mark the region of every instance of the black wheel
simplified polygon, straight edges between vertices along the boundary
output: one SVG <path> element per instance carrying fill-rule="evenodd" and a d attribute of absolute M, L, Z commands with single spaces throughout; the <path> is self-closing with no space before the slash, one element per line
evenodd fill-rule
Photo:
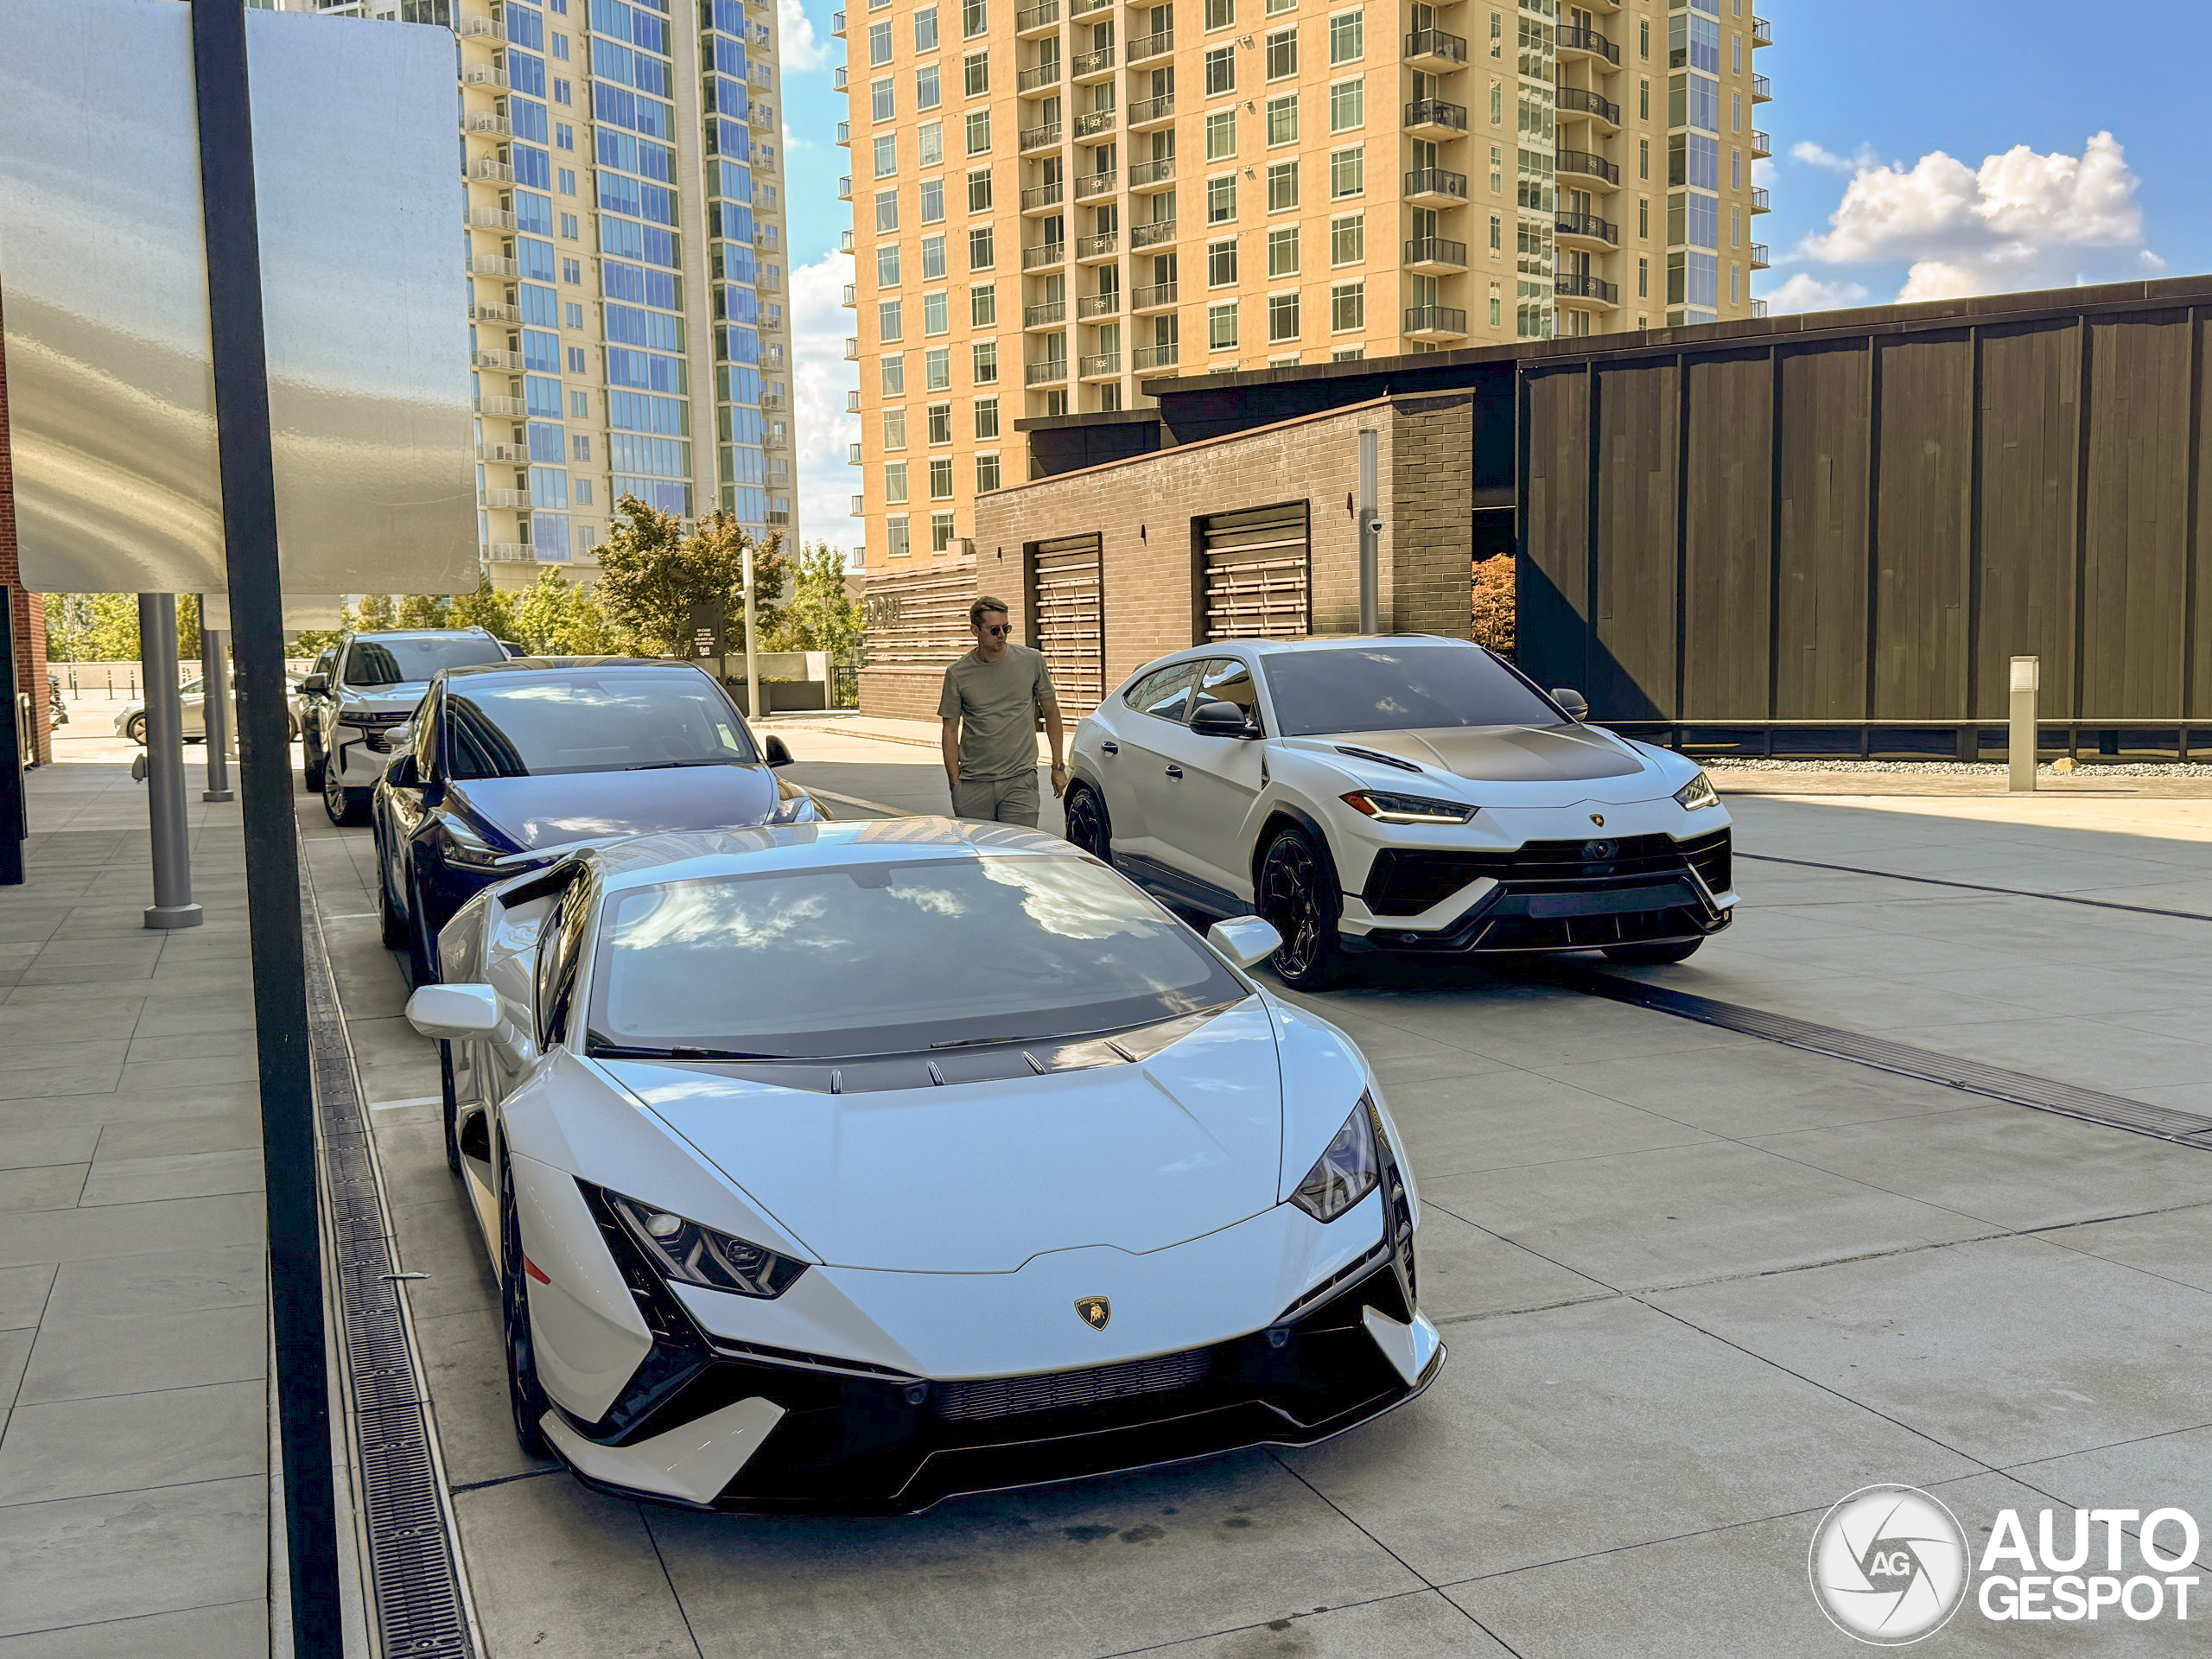
<path fill-rule="evenodd" d="M 1624 944 L 1604 948 L 1604 955 L 1611 961 L 1628 965 L 1662 965 L 1681 963 L 1694 954 L 1704 942 L 1701 938 L 1673 942 Z"/>
<path fill-rule="evenodd" d="M 322 779 L 321 792 L 327 817 L 333 824 L 341 827 L 358 823 L 363 815 L 361 807 L 355 804 L 353 793 L 346 789 L 337 773 L 326 763 L 321 768 Z"/>
<path fill-rule="evenodd" d="M 505 1358 L 512 1414 L 519 1447 L 527 1455 L 537 1459 L 547 1457 L 550 1452 L 539 1425 L 549 1406 L 537 1374 L 526 1292 L 527 1277 L 511 1169 L 503 1155 L 500 1166 L 501 1183 L 502 1304 Z"/>
<path fill-rule="evenodd" d="M 380 928 L 380 941 L 385 949 L 395 950 L 410 949 L 409 922 L 391 902 L 389 882 L 385 876 L 383 859 L 379 856 L 377 908 Z"/>
<path fill-rule="evenodd" d="M 1067 840 L 1079 849 L 1110 865 L 1112 861 L 1110 818 L 1103 798 L 1087 784 L 1077 782 L 1069 785 L 1064 801 Z"/>
<path fill-rule="evenodd" d="M 457 1138 L 458 1107 L 449 1042 L 440 1040 L 438 1045 L 442 1103 L 443 1135 L 446 1158 L 450 1171 L 457 1175 L 462 1172 Z"/>
<path fill-rule="evenodd" d="M 298 720 L 288 714 L 288 742 L 296 742 L 302 741 L 302 729 Z"/>
<path fill-rule="evenodd" d="M 142 746 L 145 746 L 147 740 L 147 721 L 143 713 L 130 716 L 126 723 L 125 736 L 130 741 Z"/>
<path fill-rule="evenodd" d="M 1343 906 L 1331 858 L 1304 830 L 1292 826 L 1277 834 L 1263 856 L 1257 888 L 1258 912 L 1275 927 L 1284 941 L 1274 957 L 1274 969 L 1284 982 L 1300 990 L 1325 991 L 1336 982 L 1343 964 L 1338 923 Z"/>
<path fill-rule="evenodd" d="M 320 793 L 324 785 L 325 760 L 318 747 L 311 740 L 305 742 L 303 761 L 303 785 L 305 792 Z"/>

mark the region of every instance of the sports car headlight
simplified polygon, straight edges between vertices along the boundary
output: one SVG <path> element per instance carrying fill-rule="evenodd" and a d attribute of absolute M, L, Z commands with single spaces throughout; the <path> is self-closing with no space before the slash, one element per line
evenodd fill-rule
<path fill-rule="evenodd" d="M 1688 811 L 1720 805 L 1720 799 L 1707 774 L 1700 769 L 1689 783 L 1675 792 L 1674 798 Z"/>
<path fill-rule="evenodd" d="M 1291 1202 L 1321 1223 L 1327 1224 L 1357 1205 L 1379 1183 L 1381 1161 L 1370 1098 L 1364 1093 L 1347 1120 L 1292 1195 Z"/>
<path fill-rule="evenodd" d="M 1481 810 L 1478 806 L 1434 798 L 1361 789 L 1344 795 L 1341 798 L 1357 810 L 1377 821 L 1395 824 L 1465 824 Z"/>
<path fill-rule="evenodd" d="M 670 1212 L 609 1191 L 604 1194 L 613 1210 L 663 1276 L 674 1281 L 760 1299 L 776 1299 L 804 1273 L 807 1264 Z"/>

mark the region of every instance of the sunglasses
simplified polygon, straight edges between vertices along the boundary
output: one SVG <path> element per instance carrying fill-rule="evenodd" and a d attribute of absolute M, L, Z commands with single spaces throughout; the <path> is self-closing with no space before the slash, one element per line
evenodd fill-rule
<path fill-rule="evenodd" d="M 977 625 L 977 632 L 993 637 L 1003 637 L 1010 633 L 1010 625 L 1002 625 L 993 626 Z"/>

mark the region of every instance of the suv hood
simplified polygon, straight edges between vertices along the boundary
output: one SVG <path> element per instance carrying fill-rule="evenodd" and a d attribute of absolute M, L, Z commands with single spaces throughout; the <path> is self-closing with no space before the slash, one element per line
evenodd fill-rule
<path fill-rule="evenodd" d="M 422 702 L 429 687 L 427 681 L 364 687 L 343 686 L 334 688 L 334 695 L 340 712 L 357 709 L 365 713 L 412 713 Z"/>
<path fill-rule="evenodd" d="M 1602 728 L 1584 725 L 1516 726 L 1459 727 L 1362 733 L 1337 737 L 1305 740 L 1334 752 L 1340 747 L 1391 755 L 1474 781 L 1535 784 L 1632 776 L 1646 771 L 1646 760 L 1624 741 Z"/>
<path fill-rule="evenodd" d="M 838 1096 L 735 1078 L 712 1066 L 597 1062 L 827 1265 L 933 1273 L 1012 1273 L 1037 1254 L 1096 1245 L 1149 1253 L 1221 1229 L 1274 1206 L 1278 1198 L 1283 1103 L 1274 1030 L 1262 1001 L 1251 997 L 1147 1060 L 1002 1082 Z"/>
<path fill-rule="evenodd" d="M 717 765 L 657 770 L 580 772 L 468 780 L 448 785 L 447 801 L 484 830 L 526 851 L 595 837 L 737 828 L 763 823 L 777 810 L 780 793 L 775 775 L 766 766 Z"/>

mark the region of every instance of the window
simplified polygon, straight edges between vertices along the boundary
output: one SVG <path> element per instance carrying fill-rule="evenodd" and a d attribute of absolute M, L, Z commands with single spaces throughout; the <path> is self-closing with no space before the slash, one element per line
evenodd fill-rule
<path fill-rule="evenodd" d="M 987 225 L 970 229 L 969 235 L 969 268 L 971 271 L 994 269 L 995 263 L 995 238 L 993 226 Z"/>
<path fill-rule="evenodd" d="M 970 213 L 988 211 L 992 206 L 992 173 L 989 168 L 969 171 L 967 175 L 968 207 Z"/>
<path fill-rule="evenodd" d="M 1742 37 L 1739 34 L 1732 35 L 1732 72 L 1738 73 L 1742 73 Z"/>
<path fill-rule="evenodd" d="M 999 437 L 999 405 L 996 397 L 977 399 L 974 407 L 975 436 L 979 440 L 991 440 Z"/>
<path fill-rule="evenodd" d="M 925 352 L 925 388 L 931 391 L 949 390 L 950 386 L 950 349 L 946 347 L 933 347 Z"/>
<path fill-rule="evenodd" d="M 1234 22 L 1234 0 L 1205 0 L 1204 14 L 1205 28 L 1209 30 L 1232 26 Z"/>
<path fill-rule="evenodd" d="M 895 232 L 899 227 L 898 197 L 894 189 L 877 193 L 874 200 L 876 230 L 880 233 Z"/>
<path fill-rule="evenodd" d="M 932 551 L 940 553 L 947 551 L 955 537 L 954 514 L 950 512 L 937 512 L 931 514 L 931 524 Z M 950 495 L 950 492 L 949 486 L 945 494 Z"/>
<path fill-rule="evenodd" d="M 1230 46 L 1208 51 L 1204 59 L 1205 93 L 1209 97 L 1232 92 L 1235 86 L 1235 48 Z"/>
<path fill-rule="evenodd" d="M 1363 126 L 1364 119 L 1363 79 L 1357 79 L 1332 85 L 1330 90 L 1331 131 L 1338 132 L 1356 130 Z"/>
<path fill-rule="evenodd" d="M 556 169 L 557 186 L 561 194 L 569 195 L 576 194 L 576 175 L 575 170 L 570 168 Z"/>
<path fill-rule="evenodd" d="M 572 391 L 569 394 L 569 415 L 571 418 L 578 420 L 588 420 L 590 414 L 589 394 L 582 391 Z"/>
<path fill-rule="evenodd" d="M 1205 124 L 1205 156 L 1209 161 L 1233 156 L 1236 149 L 1236 115 L 1233 108 L 1207 114 Z"/>
<path fill-rule="evenodd" d="M 1330 19 L 1329 62 L 1333 65 L 1359 60 L 1363 57 L 1363 12 L 1354 11 L 1337 15 Z"/>
<path fill-rule="evenodd" d="M 1296 143 L 1299 135 L 1298 101 L 1295 93 L 1268 100 L 1266 111 L 1266 143 L 1271 147 Z"/>
<path fill-rule="evenodd" d="M 1001 486 L 1000 457 L 995 454 L 976 456 L 976 490 L 979 494 L 998 489 Z"/>
<path fill-rule="evenodd" d="M 888 505 L 905 504 L 908 499 L 907 463 L 904 461 L 887 462 L 884 467 L 885 488 L 885 500 Z"/>
<path fill-rule="evenodd" d="M 1341 199 L 1363 194 L 1363 148 L 1353 147 L 1332 152 L 1331 157 L 1331 193 L 1332 199 Z"/>
<path fill-rule="evenodd" d="M 949 312 L 948 296 L 940 291 L 924 296 L 924 331 L 925 335 L 935 336 L 949 333 Z"/>
<path fill-rule="evenodd" d="M 1638 118 L 1648 120 L 1650 115 L 1649 100 L 1650 84 L 1648 79 L 1642 79 L 1638 84 Z"/>
<path fill-rule="evenodd" d="M 594 500 L 592 480 L 579 477 L 573 481 L 574 499 L 577 505 L 591 505 Z"/>
<path fill-rule="evenodd" d="M 560 216 L 561 235 L 565 239 L 580 240 L 580 227 L 578 216 L 572 213 L 563 213 Z"/>
<path fill-rule="evenodd" d="M 944 158 L 943 124 L 939 121 L 922 124 L 918 130 L 918 166 L 925 169 L 941 165 Z"/>
<path fill-rule="evenodd" d="M 1270 165 L 1268 171 L 1268 208 L 1271 212 L 1296 207 L 1298 204 L 1298 163 L 1294 161 Z"/>
<path fill-rule="evenodd" d="M 1650 24 L 1648 21 L 1639 22 L 1639 59 L 1649 60 L 1649 56 Z"/>
<path fill-rule="evenodd" d="M 1238 317 L 1236 302 L 1233 302 L 1210 306 L 1208 313 L 1208 342 L 1210 350 L 1234 350 L 1238 346 Z"/>
<path fill-rule="evenodd" d="M 887 518 L 886 528 L 887 557 L 897 558 L 906 556 L 910 554 L 909 522 L 906 515 L 896 515 Z M 902 483 L 901 500 L 905 499 Z"/>
<path fill-rule="evenodd" d="M 1209 244 L 1207 252 L 1207 279 L 1209 287 L 1233 286 L 1237 280 L 1237 251 L 1236 240 L 1232 238 Z"/>
<path fill-rule="evenodd" d="M 1493 144 L 1490 149 L 1490 189 L 1494 194 L 1503 194 L 1502 148 Z"/>
<path fill-rule="evenodd" d="M 887 450 L 902 450 L 906 445 L 906 412 L 903 407 L 886 408 L 882 412 L 883 447 Z"/>
<path fill-rule="evenodd" d="M 988 51 L 978 51 L 966 55 L 963 60 L 963 88 L 965 95 L 970 97 L 985 95 L 989 88 Z"/>
<path fill-rule="evenodd" d="M 963 38 L 973 39 L 986 33 L 988 26 L 986 0 L 964 0 L 963 10 Z"/>
<path fill-rule="evenodd" d="M 1740 266 L 1732 264 L 1730 267 L 1729 292 L 1729 302 L 1734 304 L 1739 302 L 1739 289 Z"/>
<path fill-rule="evenodd" d="M 1266 16 L 1270 17 L 1295 10 L 1296 0 L 1265 0 L 1264 11 Z"/>
<path fill-rule="evenodd" d="M 914 35 L 915 49 L 918 53 L 935 50 L 938 44 L 938 14 L 936 7 L 932 6 L 918 10 L 914 16 Z"/>
<path fill-rule="evenodd" d="M 988 110 L 969 112 L 966 118 L 966 142 L 967 152 L 970 156 L 987 153 L 991 146 L 989 113 Z"/>
<path fill-rule="evenodd" d="M 1648 197 L 1638 199 L 1638 238 L 1648 239 L 1649 233 L 1649 200 Z"/>
<path fill-rule="evenodd" d="M 1738 131 L 1742 130 L 1742 95 L 1738 93 L 1732 93 L 1732 130 Z"/>
<path fill-rule="evenodd" d="M 1331 292 L 1331 325 L 1332 332 L 1357 331 L 1364 327 L 1364 283 L 1356 282 L 1334 285 Z"/>
<path fill-rule="evenodd" d="M 950 457 L 932 459 L 928 462 L 931 499 L 950 499 L 954 493 L 953 461 Z"/>
<path fill-rule="evenodd" d="M 885 288 L 896 286 L 901 281 L 899 245 L 894 242 L 877 245 L 878 286 Z"/>
<path fill-rule="evenodd" d="M 944 181 L 940 179 L 924 181 L 920 188 L 920 222 L 926 224 L 941 222 L 944 217 Z"/>
<path fill-rule="evenodd" d="M 880 361 L 880 386 L 881 395 L 887 398 L 903 396 L 905 390 L 902 353 L 886 354 Z"/>
<path fill-rule="evenodd" d="M 1500 215 L 1492 214 L 1489 216 L 1489 246 L 1494 252 L 1502 251 L 1502 219 Z"/>
<path fill-rule="evenodd" d="M 1732 207 L 1730 210 L 1731 233 L 1730 243 L 1731 247 L 1741 246 L 1741 209 Z"/>
<path fill-rule="evenodd" d="M 874 174 L 879 178 L 891 175 L 896 172 L 896 140 L 894 135 L 886 134 L 874 137 L 873 149 Z"/>
<path fill-rule="evenodd" d="M 1297 30 L 1294 28 L 1267 35 L 1264 47 L 1266 79 L 1273 80 L 1295 75 L 1298 67 Z"/>
<path fill-rule="evenodd" d="M 1268 274 L 1270 278 L 1298 275 L 1300 268 L 1299 230 L 1295 226 L 1268 232 L 1267 240 L 1267 258 Z"/>
<path fill-rule="evenodd" d="M 932 445 L 951 442 L 951 404 L 946 402 L 929 404 L 926 412 L 928 442 Z"/>
<path fill-rule="evenodd" d="M 879 302 L 879 340 L 887 343 L 903 340 L 903 301 L 894 300 Z"/>
<path fill-rule="evenodd" d="M 1649 298 L 1649 262 L 1648 257 L 1639 257 L 1637 261 L 1637 297 Z"/>
<path fill-rule="evenodd" d="M 580 330 L 584 325 L 584 316 L 582 306 L 569 302 L 564 308 L 566 327 Z"/>
<path fill-rule="evenodd" d="M 567 349 L 567 365 L 568 372 L 574 374 L 582 374 L 588 371 L 585 348 L 571 346 Z"/>
<path fill-rule="evenodd" d="M 1208 179 L 1206 185 L 1206 222 L 1210 225 L 1229 222 L 1236 218 L 1236 180 L 1234 175 Z"/>
<path fill-rule="evenodd" d="M 892 25 L 887 22 L 870 25 L 868 36 L 869 45 L 869 62 L 871 66 L 881 66 L 890 62 L 893 55 Z"/>
<path fill-rule="evenodd" d="M 918 110 L 927 111 L 938 107 L 942 101 L 939 65 L 933 63 L 919 67 L 916 73 L 916 99 Z"/>
<path fill-rule="evenodd" d="M 572 151 L 575 147 L 575 133 L 573 125 L 566 123 L 556 123 L 554 126 L 555 142 L 557 148 Z"/>
<path fill-rule="evenodd" d="M 1499 284 L 1493 281 L 1489 286 L 1488 315 L 1490 325 L 1494 327 L 1502 327 L 1502 302 Z"/>
<path fill-rule="evenodd" d="M 923 280 L 941 280 L 946 276 L 945 238 L 940 235 L 923 238 L 921 245 Z"/>
<path fill-rule="evenodd" d="M 1353 214 L 1333 219 L 1331 226 L 1331 264 L 1338 266 L 1360 263 L 1363 260 L 1363 214 Z"/>
<path fill-rule="evenodd" d="M 1638 177 L 1648 181 L 1649 177 L 1649 163 L 1650 146 L 1649 139 L 1640 139 L 1638 148 Z"/>
<path fill-rule="evenodd" d="M 995 340 L 976 342 L 971 348 L 973 383 L 978 385 L 995 385 L 997 378 L 997 348 Z"/>
<path fill-rule="evenodd" d="M 1501 125 L 1503 121 L 1503 90 L 1501 82 L 1493 79 L 1490 86 L 1490 100 L 1489 118 L 1492 125 Z"/>
<path fill-rule="evenodd" d="M 895 111 L 894 82 L 889 78 L 883 78 L 871 82 L 871 114 L 874 120 L 880 122 L 893 119 Z"/>

